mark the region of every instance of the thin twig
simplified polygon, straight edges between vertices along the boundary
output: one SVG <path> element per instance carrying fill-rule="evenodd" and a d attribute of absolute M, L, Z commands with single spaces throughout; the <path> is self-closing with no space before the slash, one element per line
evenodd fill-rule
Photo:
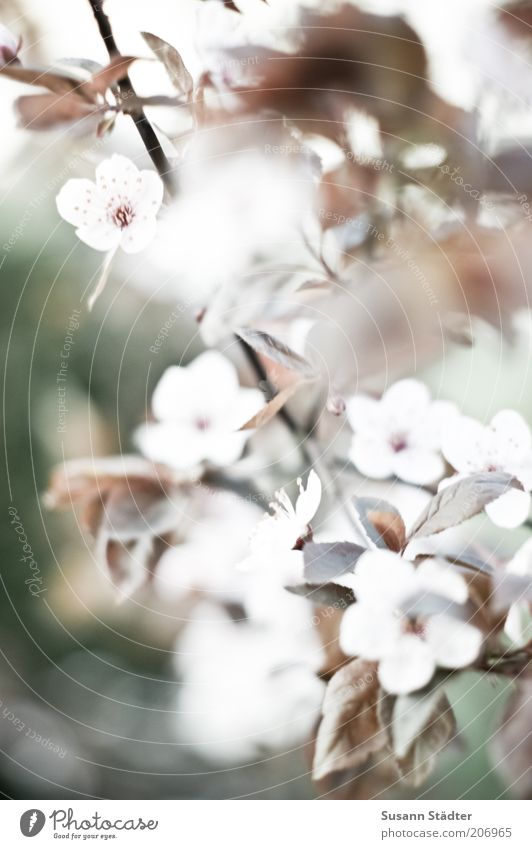
<path fill-rule="evenodd" d="M 140 108 L 130 115 L 143 142 L 146 150 L 170 194 L 174 194 L 174 187 L 172 175 L 172 167 L 163 150 L 156 134 L 143 109 Z M 121 55 L 115 40 L 110 22 L 102 7 L 102 0 L 89 0 L 101 37 L 105 44 L 110 60 Z M 118 83 L 118 88 L 123 99 L 127 102 L 128 98 L 136 98 L 137 96 L 129 75 L 127 73 Z"/>

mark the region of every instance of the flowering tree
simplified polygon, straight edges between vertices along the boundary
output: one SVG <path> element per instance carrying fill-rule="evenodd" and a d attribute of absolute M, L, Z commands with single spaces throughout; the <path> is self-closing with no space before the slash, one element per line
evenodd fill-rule
<path fill-rule="evenodd" d="M 75 228 L 75 237 L 106 256 L 87 307 L 93 308 L 110 277 L 122 274 L 129 255 L 142 251 L 165 279 L 168 298 L 182 297 L 195 315 L 205 351 L 186 364 L 178 362 L 162 374 L 134 439 L 139 454 L 69 460 L 53 472 L 46 502 L 52 508 L 77 508 L 118 598 L 157 593 L 191 617 L 182 641 L 207 646 L 199 659 L 179 662 L 184 681 L 209 680 L 215 693 L 229 654 L 251 671 L 234 694 L 225 721 L 248 741 L 239 755 L 222 734 L 210 747 L 224 759 L 253 756 L 257 749 L 313 739 L 313 774 L 320 787 L 347 785 L 356 795 L 371 764 L 379 789 L 399 778 L 416 786 L 427 779 L 437 754 L 458 732 L 449 690 L 467 671 L 512 679 L 516 691 L 498 740 L 512 765 L 510 728 L 523 728 L 532 636 L 532 549 L 528 540 L 519 548 L 510 534 L 501 549 L 489 551 L 490 523 L 509 530 L 528 527 L 532 484 L 532 432 L 515 410 L 498 410 L 487 425 L 461 413 L 459 404 L 432 396 L 414 372 L 444 356 L 449 346 L 474 344 L 473 329 L 481 319 L 507 334 L 515 311 L 528 303 L 526 271 L 532 257 L 521 210 L 531 182 L 523 145 L 496 146 L 483 121 L 502 90 L 480 91 L 475 109 L 465 110 L 439 97 L 429 79 L 426 48 L 403 17 L 371 15 L 350 2 L 289 4 L 197 2 L 196 30 L 189 39 L 200 45 L 195 71 L 189 70 L 178 50 L 159 35 L 142 33 L 153 59 L 121 55 L 101 0 L 88 0 L 110 59 L 104 68 L 85 58 L 66 71 L 27 67 L 18 37 L 0 28 L 0 74 L 40 91 L 19 97 L 16 106 L 22 125 L 34 131 L 59 127 L 111 139 L 116 121 L 132 120 L 152 165 L 142 169 L 119 151 L 100 161 L 93 178 L 68 179 L 57 195 L 57 214 Z M 529 49 L 527 16 L 502 12 L 489 20 L 514 56 Z M 163 66 L 175 93 L 138 95 L 128 73 L 154 59 Z M 155 110 L 178 117 L 179 132 L 159 129 Z M 185 714 L 203 709 L 191 688 L 185 691 Z M 259 735 L 252 717 L 275 702 Z M 296 710 L 297 728 L 285 725 Z"/>

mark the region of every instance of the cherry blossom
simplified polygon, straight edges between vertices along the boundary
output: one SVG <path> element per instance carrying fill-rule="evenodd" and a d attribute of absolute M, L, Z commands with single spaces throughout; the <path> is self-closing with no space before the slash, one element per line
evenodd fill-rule
<path fill-rule="evenodd" d="M 56 199 L 59 214 L 67 221 L 75 226 L 78 238 L 97 251 L 109 251 L 120 247 L 127 253 L 135 253 L 145 248 L 155 235 L 157 223 L 156 217 L 162 203 L 164 186 L 160 177 L 154 171 L 146 170 L 139 171 L 132 161 L 122 155 L 114 154 L 96 168 L 96 181 L 79 178 L 69 180 L 62 188 Z"/>
<path fill-rule="evenodd" d="M 265 403 L 260 390 L 239 387 L 237 370 L 226 357 L 215 351 L 206 351 L 187 366 L 172 366 L 165 371 L 155 389 L 152 400 L 152 409 L 156 422 L 147 424 L 137 430 L 136 440 L 144 455 L 157 462 L 164 462 L 176 470 L 193 469 L 205 462 L 218 466 L 228 465 L 239 458 L 252 431 L 238 431 Z"/>
<path fill-rule="evenodd" d="M 464 620 L 464 605 L 468 597 L 467 583 L 460 574 L 436 559 L 427 558 L 416 569 L 412 563 L 391 552 L 383 551 L 370 551 L 362 555 L 357 563 L 352 580 L 352 585 L 357 601 L 346 610 L 342 622 L 339 643 L 346 654 L 379 662 L 379 678 L 383 687 L 390 693 L 403 694 L 420 689 L 430 681 L 437 667 L 452 669 L 465 667 L 477 658 L 482 642 L 482 636 L 479 630 Z"/>
<path fill-rule="evenodd" d="M 444 487 L 459 479 L 475 473 L 499 471 L 511 474 L 521 482 L 525 491 L 512 489 L 485 507 L 485 511 L 494 523 L 502 527 L 515 527 L 523 523 L 528 516 L 530 508 L 530 496 L 529 491 L 532 487 L 532 437 L 529 427 L 520 414 L 510 409 L 498 412 L 487 427 L 470 417 L 461 416 L 449 423 L 441 446 L 445 457 L 457 473 L 441 482 L 440 487 Z"/>
<path fill-rule="evenodd" d="M 532 612 L 530 603 L 524 599 L 514 602 L 510 607 L 505 624 L 504 631 L 515 646 L 520 647 L 527 645 L 532 639 Z M 506 571 L 512 575 L 528 578 L 532 578 L 532 539 L 528 539 L 520 548 L 506 566 Z"/>
<path fill-rule="evenodd" d="M 281 581 L 290 582 L 300 580 L 302 576 L 303 558 L 301 550 L 304 541 L 311 532 L 310 523 L 319 508 L 322 492 L 321 480 L 312 469 L 308 475 L 306 489 L 303 485 L 302 480 L 298 479 L 299 494 L 294 505 L 285 491 L 281 489 L 275 493 L 275 500 L 270 505 L 271 513 L 267 513 L 259 523 L 250 539 L 250 556 L 239 565 L 243 569 L 251 569 L 264 566 L 277 571 Z"/>
<path fill-rule="evenodd" d="M 6 64 L 15 60 L 21 45 L 21 39 L 16 37 L 6 26 L 0 23 L 0 66 Z"/>
<path fill-rule="evenodd" d="M 441 478 L 446 468 L 441 453 L 442 434 L 448 423 L 457 413 L 455 405 L 444 401 L 431 401 L 428 389 L 421 383 L 411 378 L 395 382 L 378 401 L 362 393 L 348 399 L 346 409 L 348 420 L 354 432 L 348 456 L 360 472 L 370 478 L 384 479 L 394 475 L 402 480 L 412 484 L 427 485 Z"/>

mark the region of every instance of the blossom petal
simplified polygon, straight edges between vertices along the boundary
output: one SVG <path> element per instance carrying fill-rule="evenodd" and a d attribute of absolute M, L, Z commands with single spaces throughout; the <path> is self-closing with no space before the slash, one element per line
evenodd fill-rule
<path fill-rule="evenodd" d="M 455 569 L 433 558 L 427 558 L 418 566 L 416 574 L 421 584 L 427 591 L 444 597 L 458 604 L 462 604 L 466 602 L 468 597 L 468 589 L 466 581 L 460 573 Z"/>
<path fill-rule="evenodd" d="M 389 478 L 393 473 L 395 454 L 382 437 L 355 433 L 352 440 L 348 455 L 352 463 L 356 466 L 360 473 L 370 478 L 379 480 Z"/>
<path fill-rule="evenodd" d="M 144 249 L 153 239 L 156 233 L 157 223 L 156 219 L 151 215 L 144 215 L 140 217 L 136 215 L 132 223 L 125 227 L 121 230 L 120 247 L 127 253 L 135 253 Z"/>
<path fill-rule="evenodd" d="M 438 614 L 429 619 L 425 627 L 425 638 L 433 653 L 438 665 L 447 668 L 461 668 L 467 666 L 477 658 L 483 641 L 483 637 L 480 631 L 472 625 L 445 614 Z"/>
<path fill-rule="evenodd" d="M 141 170 L 140 175 L 141 180 L 139 192 L 136 198 L 136 204 L 140 214 L 155 216 L 159 210 L 163 201 L 164 191 L 164 185 L 162 180 L 155 171 L 147 170 Z"/>
<path fill-rule="evenodd" d="M 142 185 L 142 179 L 137 168 L 130 159 L 119 154 L 113 154 L 110 158 L 101 162 L 96 169 L 96 185 L 99 195 L 109 200 L 116 198 L 122 198 L 133 199 L 138 193 Z"/>
<path fill-rule="evenodd" d="M 157 423 L 144 425 L 137 429 L 134 436 L 136 444 L 145 456 L 155 462 L 163 462 L 178 470 L 193 469 L 200 465 L 205 453 L 203 439 L 192 430 L 178 423 Z"/>
<path fill-rule="evenodd" d="M 372 433 L 382 419 L 380 407 L 380 403 L 376 400 L 364 394 L 358 394 L 346 400 L 346 416 L 354 432 Z"/>
<path fill-rule="evenodd" d="M 507 565 L 507 571 L 513 574 L 525 576 L 532 576 L 532 537 L 530 537 L 518 550 Z"/>
<path fill-rule="evenodd" d="M 528 644 L 532 639 L 532 618 L 530 604 L 524 600 L 513 604 L 510 608 L 505 622 L 504 631 L 508 637 L 516 647 L 522 647 Z"/>
<path fill-rule="evenodd" d="M 154 391 L 152 398 L 152 410 L 155 417 L 161 421 L 177 421 L 187 419 L 187 412 L 186 408 L 188 393 L 192 391 L 192 382 L 190 373 L 186 367 L 176 366 L 170 366 L 162 375 Z"/>
<path fill-rule="evenodd" d="M 97 195 L 95 184 L 89 179 L 69 179 L 61 189 L 56 198 L 56 205 L 59 213 L 63 219 L 77 227 L 88 227 L 97 223 L 102 219 L 107 218 L 104 206 Z"/>
<path fill-rule="evenodd" d="M 496 414 L 493 418 L 490 425 L 498 440 L 504 447 L 505 460 L 507 465 L 518 463 L 532 450 L 532 438 L 530 430 L 526 422 L 520 414 L 513 410 L 509 409 L 505 409 Z"/>
<path fill-rule="evenodd" d="M 111 223 L 102 219 L 101 223 L 80 227 L 75 231 L 79 239 L 94 249 L 100 251 L 108 251 L 117 247 L 120 241 L 120 230 Z"/>
<path fill-rule="evenodd" d="M 415 635 L 406 634 L 399 637 L 395 643 L 392 650 L 379 664 L 378 677 L 384 689 L 393 694 L 406 694 L 419 689 L 429 683 L 435 671 L 436 665 L 431 649 L 424 641 Z"/>
<path fill-rule="evenodd" d="M 251 433 L 246 431 L 238 432 L 227 431 L 227 432 L 216 431 L 203 441 L 203 459 L 212 463 L 217 466 L 226 466 L 236 461 L 240 456 Z"/>
<path fill-rule="evenodd" d="M 522 524 L 528 517 L 530 510 L 530 493 L 515 489 L 511 489 L 492 502 L 486 505 L 485 510 L 487 514 L 494 523 L 500 527 L 513 528 Z"/>
<path fill-rule="evenodd" d="M 352 587 L 358 600 L 375 608 L 395 609 L 403 599 L 409 597 L 418 587 L 414 565 L 393 552 L 382 550 L 373 550 L 362 554 L 356 565 L 352 581 Z"/>
<path fill-rule="evenodd" d="M 402 425 L 414 426 L 420 416 L 424 414 L 430 403 L 430 392 L 424 384 L 414 379 L 405 379 L 396 382 L 383 394 L 381 403 L 388 416 L 400 421 Z"/>
<path fill-rule="evenodd" d="M 364 604 L 355 603 L 346 610 L 342 619 L 339 638 L 342 651 L 349 656 L 360 656 L 369 660 L 379 660 L 390 653 L 401 633 L 400 620 L 391 613 L 378 611 Z"/>
<path fill-rule="evenodd" d="M 414 447 L 394 453 L 392 461 L 394 474 L 403 481 L 414 484 L 421 485 L 426 485 L 438 480 L 443 474 L 445 470 L 445 465 L 443 459 L 440 454 L 433 451 L 420 449 Z"/>
<path fill-rule="evenodd" d="M 310 523 L 318 510 L 322 495 L 322 486 L 320 478 L 314 470 L 311 470 L 308 476 L 306 489 L 301 488 L 295 506 L 295 511 L 298 522 L 304 527 Z"/>
<path fill-rule="evenodd" d="M 460 416 L 455 420 L 451 421 L 442 441 L 442 453 L 453 468 L 459 472 L 472 472 L 483 468 L 485 464 L 485 429 L 483 425 L 474 419 L 466 416 Z"/>

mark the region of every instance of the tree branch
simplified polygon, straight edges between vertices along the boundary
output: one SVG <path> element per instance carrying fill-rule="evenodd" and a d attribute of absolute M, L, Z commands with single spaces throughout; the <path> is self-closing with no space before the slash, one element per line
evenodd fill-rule
<path fill-rule="evenodd" d="M 163 151 L 157 136 L 143 109 L 139 109 L 131 116 L 148 154 L 170 194 L 174 193 L 175 188 L 173 182 L 171 165 Z M 101 37 L 104 42 L 110 59 L 121 55 L 115 40 L 110 22 L 102 7 L 102 0 L 89 0 Z M 121 96 L 126 100 L 137 96 L 128 73 L 117 83 Z"/>

